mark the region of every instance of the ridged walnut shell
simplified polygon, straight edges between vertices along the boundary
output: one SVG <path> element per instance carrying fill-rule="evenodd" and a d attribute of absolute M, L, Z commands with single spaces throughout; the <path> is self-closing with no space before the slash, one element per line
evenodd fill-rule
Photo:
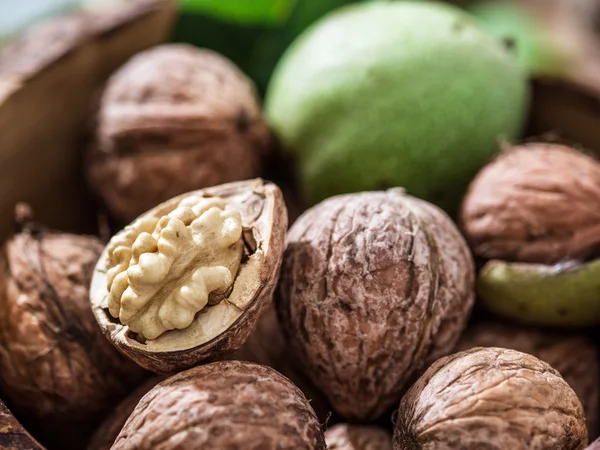
<path fill-rule="evenodd" d="M 45 450 L 23 427 L 11 413 L 0 399 L 0 450 Z"/>
<path fill-rule="evenodd" d="M 480 450 L 545 450 L 549 449 L 576 450 L 585 448 L 588 441 L 583 409 L 575 393 L 555 369 L 533 356 L 513 350 L 491 347 L 487 348 L 476 348 L 444 357 L 434 363 L 406 394 L 400 404 L 394 434 L 394 450 Z"/>
<path fill-rule="evenodd" d="M 372 426 L 365 426 L 342 424 L 337 424 L 325 431 L 325 438 L 328 450 L 392 450 L 392 435 L 386 430 Z"/>
<path fill-rule="evenodd" d="M 241 361 L 222 361 L 187 370 L 171 377 L 159 384 L 141 399 L 117 439 L 111 450 L 196 449 L 259 450 L 326 450 L 324 437 L 315 414 L 302 392 L 286 378 L 271 368 Z"/>
<path fill-rule="evenodd" d="M 452 351 L 464 327 L 474 301 L 474 267 L 468 247 L 449 217 L 433 205 L 405 194 L 398 189 L 384 192 L 369 192 L 339 196 L 328 199 L 306 211 L 290 229 L 275 303 L 283 330 L 301 369 L 328 398 L 335 410 L 346 418 L 364 420 L 379 417 L 398 400 L 409 379 L 428 363 Z"/>
<path fill-rule="evenodd" d="M 259 102 L 253 83 L 228 59 L 210 50 L 196 48 L 186 44 L 164 44 L 137 54 L 110 78 L 101 101 L 95 141 L 88 156 L 88 178 L 91 185 L 100 195 L 112 213 L 119 219 L 127 222 L 163 201 L 185 192 L 228 182 L 252 178 L 260 175 L 261 159 L 270 144 L 269 132 L 263 120 Z"/>
<path fill-rule="evenodd" d="M 0 274 L 0 384 L 16 415 L 28 417 L 36 434 L 44 444 L 55 443 L 61 448 L 81 449 L 81 442 L 97 423 L 144 375 L 143 371 L 113 348 L 100 331 L 89 306 L 89 286 L 94 266 L 102 249 L 102 243 L 96 238 L 48 231 L 41 229 L 26 229 L 8 240 L 2 251 Z"/>
<path fill-rule="evenodd" d="M 275 184 L 259 179 L 225 184 L 187 193 L 173 198 L 159 205 L 142 215 L 160 217 L 170 211 L 182 200 L 192 195 L 206 198 L 219 197 L 225 200 L 228 207 L 240 213 L 243 227 L 242 237 L 246 248 L 254 257 L 243 260 L 235 279 L 231 293 L 242 293 L 245 305 L 239 316 L 221 333 L 207 341 L 198 328 L 203 313 L 211 314 L 211 305 L 199 312 L 190 326 L 184 329 L 167 331 L 156 339 L 149 339 L 141 342 L 133 332 L 110 314 L 107 304 L 108 292 L 106 283 L 108 258 L 107 247 L 102 254 L 95 269 L 90 292 L 92 309 L 102 331 L 118 349 L 141 366 L 157 373 L 168 373 L 185 369 L 211 359 L 217 359 L 240 348 L 253 330 L 262 311 L 270 304 L 282 261 L 287 225 L 287 213 L 280 189 Z M 233 308 L 225 298 L 218 304 Z"/>
<path fill-rule="evenodd" d="M 588 434 L 591 438 L 596 436 L 598 431 L 598 412 L 600 392 L 598 381 L 600 374 L 597 348 L 589 338 L 583 335 L 576 335 L 516 326 L 496 322 L 484 321 L 469 326 L 462 335 L 456 347 L 457 351 L 468 350 L 475 347 L 498 347 L 516 350 L 536 357 L 550 365 L 560 373 L 563 378 L 576 393 L 583 407 L 587 421 Z"/>
<path fill-rule="evenodd" d="M 90 439 L 85 450 L 110 450 L 122 428 L 133 411 L 143 396 L 156 386 L 159 382 L 164 380 L 165 376 L 156 376 L 147 380 L 126 397 L 106 418 L 96 430 Z"/>
<path fill-rule="evenodd" d="M 565 146 L 545 143 L 533 143 L 508 149 L 483 169 L 471 183 L 461 208 L 461 225 L 467 240 L 477 256 L 490 259 L 551 264 L 570 259 L 583 259 L 600 249 L 600 164 L 594 158 Z"/>

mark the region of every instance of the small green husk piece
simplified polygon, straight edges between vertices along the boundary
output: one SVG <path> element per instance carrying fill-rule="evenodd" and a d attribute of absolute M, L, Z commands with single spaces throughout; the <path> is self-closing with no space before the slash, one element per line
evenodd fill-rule
<path fill-rule="evenodd" d="M 571 262 L 552 265 L 513 263 L 496 260 L 489 261 L 480 271 L 477 281 L 477 293 L 481 302 L 493 313 L 525 323 L 550 326 L 575 327 L 583 327 L 600 323 L 600 258 L 586 263 Z"/>

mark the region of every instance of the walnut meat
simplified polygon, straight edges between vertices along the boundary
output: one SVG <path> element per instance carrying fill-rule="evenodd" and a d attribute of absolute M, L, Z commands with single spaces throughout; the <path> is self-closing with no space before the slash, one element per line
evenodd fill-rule
<path fill-rule="evenodd" d="M 461 209 L 461 222 L 464 233 L 475 254 L 483 258 L 551 264 L 568 259 L 584 259 L 600 249 L 600 163 L 591 157 L 565 146 L 542 143 L 533 143 L 512 148 L 503 153 L 481 171 L 470 185 Z"/>
<path fill-rule="evenodd" d="M 394 449 L 399 450 L 421 449 L 426 450 L 474 449 L 505 450 L 542 450 L 554 448 L 564 450 L 584 449 L 588 441 L 583 409 L 575 393 L 555 369 L 533 356 L 513 350 L 490 347 L 486 348 L 476 348 L 444 357 L 434 363 L 410 389 L 400 403 L 394 434 Z"/>
<path fill-rule="evenodd" d="M 252 82 L 229 60 L 209 50 L 200 49 L 184 44 L 164 44 L 138 54 L 113 75 L 108 82 L 101 101 L 95 140 L 88 158 L 88 177 L 92 186 L 100 195 L 112 213 L 119 219 L 128 222 L 147 210 L 172 197 L 189 191 L 233 181 L 248 179 L 259 175 L 262 156 L 269 144 L 269 135 Z"/>
<path fill-rule="evenodd" d="M 583 407 L 587 421 L 588 434 L 591 438 L 596 436 L 598 431 L 598 404 L 600 393 L 598 383 L 600 376 L 597 349 L 593 342 L 586 336 L 561 333 L 545 330 L 541 330 L 485 321 L 469 326 L 463 334 L 457 345 L 457 350 L 468 350 L 475 347 L 498 347 L 511 349 L 530 354 L 549 364 L 560 373 L 563 378 L 576 393 Z"/>
<path fill-rule="evenodd" d="M 141 399 L 117 438 L 112 450 L 226 449 L 231 450 L 259 449 L 264 450 L 325 450 L 326 446 L 319 423 L 309 403 L 298 388 L 273 369 L 255 364 L 237 361 L 223 361 L 197 367 L 177 374 L 160 383 Z"/>
<path fill-rule="evenodd" d="M 97 423 L 145 373 L 140 368 L 119 354 L 100 332 L 89 306 L 89 285 L 94 267 L 103 246 L 97 238 L 66 234 L 31 228 L 12 237 L 3 248 L 0 271 L 0 384 L 15 413 L 29 417 L 33 424 L 33 430 L 44 444 L 55 443 L 58 448 L 81 448 L 81 442 Z"/>
<path fill-rule="evenodd" d="M 306 211 L 290 229 L 276 298 L 278 314 L 285 334 L 301 369 L 326 396 L 340 414 L 351 419 L 372 419 L 381 415 L 398 400 L 409 378 L 428 363 L 451 351 L 464 327 L 474 300 L 474 268 L 468 247 L 449 217 L 432 205 L 396 190 L 345 195 L 330 198 Z"/>
<path fill-rule="evenodd" d="M 392 436 L 387 430 L 372 426 L 364 426 L 341 424 L 337 424 L 326 431 L 325 438 L 328 450 L 392 450 Z"/>
<path fill-rule="evenodd" d="M 270 303 L 282 260 L 287 221 L 286 211 L 280 190 L 274 184 L 255 179 L 186 193 L 159 205 L 138 218 L 110 240 L 97 264 L 92 282 L 91 297 L 93 310 L 103 331 L 120 350 L 143 366 L 158 373 L 165 373 L 191 367 L 208 358 L 215 358 L 238 349 L 251 333 L 261 312 Z"/>

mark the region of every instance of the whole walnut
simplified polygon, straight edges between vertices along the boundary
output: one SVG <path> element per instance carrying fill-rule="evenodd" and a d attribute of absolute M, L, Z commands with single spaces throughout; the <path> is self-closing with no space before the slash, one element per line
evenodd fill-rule
<path fill-rule="evenodd" d="M 134 386 L 140 381 L 145 372 L 118 352 L 101 333 L 90 308 L 88 289 L 95 263 L 104 245 L 96 238 L 55 232 L 32 226 L 11 237 L 2 249 L 0 268 L 0 374 L 0 385 L 16 414 L 27 417 L 32 424 L 32 431 L 45 445 L 63 449 L 72 448 L 81 450 L 83 441 L 107 412 Z"/>
<path fill-rule="evenodd" d="M 283 331 L 302 370 L 327 397 L 336 411 L 348 419 L 366 420 L 379 417 L 398 400 L 408 381 L 430 362 L 452 351 L 464 327 L 474 300 L 474 267 L 468 247 L 449 217 L 436 207 L 396 189 L 383 192 L 368 192 L 332 197 L 304 212 L 289 231 L 279 285 L 276 291 L 276 305 Z"/>
<path fill-rule="evenodd" d="M 563 378 L 576 393 L 583 407 L 587 421 L 588 435 L 595 438 L 598 433 L 598 413 L 600 390 L 598 384 L 600 374 L 597 348 L 589 338 L 583 335 L 563 333 L 526 327 L 520 327 L 492 321 L 485 321 L 471 325 L 466 329 L 457 345 L 456 350 L 468 350 L 475 347 L 499 347 L 511 349 L 530 354 L 549 364 L 560 373 Z"/>
<path fill-rule="evenodd" d="M 126 397 L 117 407 L 112 410 L 90 438 L 86 450 L 110 450 L 122 428 L 133 411 L 143 396 L 165 378 L 164 376 L 155 376 L 147 380 Z"/>
<path fill-rule="evenodd" d="M 531 143 L 506 150 L 482 170 L 471 183 L 461 209 L 461 225 L 467 240 L 477 256 L 488 259 L 551 264 L 570 259 L 585 259 L 600 249 L 600 163 L 590 156 L 561 145 L 542 143 Z"/>
<path fill-rule="evenodd" d="M 271 368 L 240 361 L 220 361 L 181 372 L 160 383 L 142 398 L 127 421 L 111 450 L 227 449 L 232 450 L 326 450 L 324 437 L 314 412 L 302 392 L 286 378 Z"/>
<path fill-rule="evenodd" d="M 400 403 L 394 434 L 394 450 L 452 450 L 456 449 L 471 450 L 544 450 L 549 449 L 576 450 L 585 448 L 588 440 L 583 409 L 575 393 L 555 369 L 533 356 L 513 350 L 493 347 L 484 348 L 480 347 L 441 358 L 435 362 L 410 389 Z"/>
<path fill-rule="evenodd" d="M 137 54 L 111 77 L 102 96 L 94 144 L 90 148 L 87 167 L 89 183 L 97 191 L 116 218 L 128 222 L 147 210 L 168 199 L 182 193 L 227 182 L 248 179 L 259 175 L 262 157 L 269 145 L 269 133 L 263 119 L 254 85 L 232 62 L 217 53 L 185 44 L 164 44 Z"/>
<path fill-rule="evenodd" d="M 365 426 L 342 424 L 337 424 L 327 430 L 325 434 L 325 438 L 328 450 L 392 450 L 392 435 L 386 430 L 373 426 Z"/>

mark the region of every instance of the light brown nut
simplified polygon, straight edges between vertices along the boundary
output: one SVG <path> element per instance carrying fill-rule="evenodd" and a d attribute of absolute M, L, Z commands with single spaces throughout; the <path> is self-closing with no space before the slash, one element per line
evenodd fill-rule
<path fill-rule="evenodd" d="M 122 428 L 133 411 L 143 396 L 160 382 L 164 380 L 166 376 L 155 376 L 147 380 L 139 386 L 131 393 L 110 413 L 96 430 L 90 439 L 85 450 L 110 450 Z"/>
<path fill-rule="evenodd" d="M 583 335 L 562 333 L 526 327 L 515 326 L 497 322 L 485 321 L 471 325 L 466 329 L 456 347 L 457 351 L 468 350 L 475 347 L 498 347 L 511 349 L 530 354 L 549 364 L 560 373 L 563 378 L 576 393 L 583 407 L 587 422 L 588 434 L 591 438 L 597 436 L 599 430 L 598 413 L 600 391 L 598 383 L 600 376 L 597 348 L 589 338 Z"/>
<path fill-rule="evenodd" d="M 384 429 L 372 426 L 365 426 L 342 424 L 337 424 L 326 431 L 325 438 L 328 450 L 392 450 L 392 435 Z"/>
<path fill-rule="evenodd" d="M 0 272 L 0 378 L 0 385 L 16 414 L 28 416 L 33 424 L 32 430 L 44 444 L 55 443 L 60 448 L 81 448 L 81 442 L 97 423 L 144 374 L 140 368 L 117 352 L 100 332 L 89 306 L 89 285 L 94 267 L 103 246 L 97 238 L 53 232 L 41 229 L 28 228 L 12 237 L 3 247 Z"/>
<path fill-rule="evenodd" d="M 588 441 L 583 409 L 575 393 L 555 369 L 533 356 L 513 350 L 492 347 L 484 348 L 479 347 L 438 359 L 410 389 L 400 403 L 394 434 L 394 450 L 448 450 L 452 449 L 473 450 L 544 450 L 548 449 L 575 450 L 585 448 Z"/>
<path fill-rule="evenodd" d="M 102 98 L 95 141 L 88 158 L 88 177 L 92 187 L 99 193 L 112 213 L 119 219 L 128 222 L 147 210 L 172 197 L 189 191 L 233 181 L 248 179 L 259 175 L 262 156 L 269 144 L 269 132 L 263 120 L 254 85 L 230 60 L 209 50 L 201 49 L 185 44 L 163 44 L 136 55 L 110 78 Z"/>
<path fill-rule="evenodd" d="M 468 318 L 474 299 L 474 269 L 469 250 L 450 218 L 435 206 L 395 190 L 345 195 L 331 198 L 306 211 L 290 229 L 276 299 L 278 314 L 285 334 L 301 369 L 327 397 L 337 412 L 350 419 L 372 419 L 381 415 L 398 400 L 409 378 L 438 357 L 451 352 Z"/>
<path fill-rule="evenodd" d="M 584 259 L 600 248 L 600 163 L 591 157 L 565 146 L 542 143 L 533 143 L 508 149 L 483 169 L 472 182 L 464 200 L 461 211 L 461 225 L 467 240 L 476 255 L 488 259 L 497 259 L 551 264 L 568 259 Z"/>
<path fill-rule="evenodd" d="M 102 330 L 116 347 L 143 367 L 158 373 L 167 373 L 191 367 L 210 358 L 215 359 L 238 349 L 249 336 L 263 310 L 271 302 L 273 290 L 278 278 L 287 226 L 287 215 L 281 192 L 274 184 L 257 179 L 221 185 L 180 195 L 150 210 L 114 236 L 104 250 L 95 269 L 91 290 L 92 309 Z"/>
<path fill-rule="evenodd" d="M 302 392 L 287 379 L 271 368 L 241 361 L 222 361 L 187 370 L 171 377 L 159 384 L 142 398 L 117 438 L 112 450 L 226 449 L 231 450 L 325 450 L 324 437 L 314 412 Z"/>

